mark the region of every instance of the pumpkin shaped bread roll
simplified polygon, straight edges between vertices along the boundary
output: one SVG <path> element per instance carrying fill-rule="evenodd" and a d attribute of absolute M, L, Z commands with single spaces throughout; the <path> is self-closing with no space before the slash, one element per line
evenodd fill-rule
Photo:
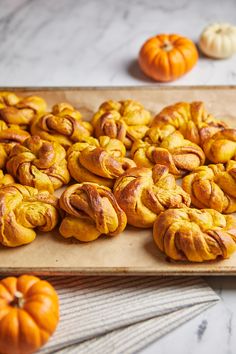
<path fill-rule="evenodd" d="M 140 103 L 132 100 L 116 101 L 109 100 L 103 103 L 92 119 L 92 123 L 94 127 L 94 131 L 95 137 L 99 137 L 105 135 L 111 138 L 115 138 L 123 142 L 127 149 L 131 148 L 133 142 L 137 139 L 142 139 L 146 132 L 151 121 L 151 116 L 150 112 L 145 109 Z"/>
<path fill-rule="evenodd" d="M 28 126 L 33 119 L 38 116 L 42 115 L 46 110 L 47 106 L 45 101 L 42 97 L 36 96 L 20 97 L 12 92 L 0 92 L 0 118 L 8 124 L 16 124 L 24 126 Z"/>
<path fill-rule="evenodd" d="M 235 160 L 236 158 L 236 129 L 225 129 L 223 130 L 218 132 L 205 141 L 203 145 L 203 149 L 207 158 L 212 162 L 215 163 L 225 163 L 232 159 Z"/>
<path fill-rule="evenodd" d="M 70 178 L 69 172 L 67 168 L 66 153 L 64 149 L 60 144 L 43 140 L 38 136 L 32 136 L 24 141 L 22 145 L 17 144 L 12 149 L 9 155 L 8 160 L 6 165 L 7 171 L 23 185 L 26 185 L 37 188 L 39 190 L 46 190 L 52 193 L 57 189 L 69 182 Z"/>
<path fill-rule="evenodd" d="M 22 129 L 17 125 L 8 125 L 3 121 L 0 120 L 0 168 L 4 168 L 9 154 L 13 146 L 18 143 L 21 143 L 30 136 L 29 133 Z"/>
<path fill-rule="evenodd" d="M 181 187 L 177 185 L 174 176 L 168 172 L 168 168 L 162 165 L 155 165 L 152 170 L 148 168 L 133 168 L 129 170 L 120 177 L 117 180 L 114 187 L 114 194 L 120 207 L 123 209 L 127 216 L 127 222 L 131 225 L 142 228 L 147 228 L 152 226 L 158 215 L 163 211 L 169 208 L 181 208 L 184 206 L 189 206 L 191 201 L 189 196 Z"/>
<path fill-rule="evenodd" d="M 160 142 L 167 137 L 176 131 L 179 131 L 184 137 L 186 139 L 200 146 L 201 146 L 206 139 L 218 131 L 228 127 L 225 123 L 218 120 L 212 115 L 207 112 L 203 103 L 204 102 L 195 102 L 190 103 L 181 102 L 165 107 L 160 113 L 156 115 L 146 136 L 146 140 L 150 139 L 151 141 Z"/>
<path fill-rule="evenodd" d="M 181 209 L 170 209 L 160 214 L 154 224 L 153 233 L 154 240 L 159 249 L 169 257 L 174 260 L 186 260 L 194 262 L 200 262 L 214 260 L 219 257 L 224 258 L 229 258 L 236 250 L 236 221 L 233 216 L 227 215 L 226 216 L 212 209 L 203 209 L 201 210 L 189 208 L 183 208 Z"/>
<path fill-rule="evenodd" d="M 182 186 L 185 191 L 190 194 L 193 205 L 199 208 L 211 208 L 223 213 L 232 213 L 236 211 L 236 161 L 230 160 L 225 167 L 223 164 L 221 164 L 202 166 L 196 169 L 190 174 L 184 177 L 182 182 Z"/>
<path fill-rule="evenodd" d="M 41 231 L 46 232 L 52 230 L 56 225 L 58 221 L 57 198 L 46 191 L 39 191 L 34 188 L 17 184 L 11 184 L 0 187 L 0 243 L 9 247 L 14 247 L 29 243 L 35 239 L 36 235 L 35 231 L 32 229 L 36 228 Z"/>
<path fill-rule="evenodd" d="M 72 177 L 79 182 L 92 182 L 107 186 L 112 187 L 116 178 L 123 174 L 126 170 L 137 165 L 130 159 L 125 157 L 126 149 L 122 142 L 116 139 L 112 139 L 106 136 L 102 136 L 97 139 L 90 137 L 81 142 L 74 144 L 67 152 L 68 168 Z"/>
<path fill-rule="evenodd" d="M 177 131 L 167 137 L 160 143 L 150 143 L 147 141 L 138 140 L 134 142 L 133 147 L 132 145 L 131 155 L 137 166 L 144 167 L 152 167 L 156 164 L 164 165 L 168 167 L 170 172 L 177 178 L 181 177 L 186 174 L 198 167 L 204 164 L 205 160 L 205 155 L 201 148 L 197 145 L 188 140 L 184 139 L 183 135 Z"/>
<path fill-rule="evenodd" d="M 60 103 L 53 106 L 51 113 L 47 113 L 43 116 L 39 117 L 33 121 L 31 127 L 31 131 L 32 135 L 37 135 L 46 140 L 59 143 L 67 150 L 72 144 L 76 142 L 81 141 L 85 138 L 90 136 L 93 130 L 92 125 L 88 122 L 82 120 L 81 113 L 68 103 Z"/>
<path fill-rule="evenodd" d="M 61 224 L 59 230 L 63 237 L 67 238 L 72 237 L 85 242 L 93 241 L 103 234 L 110 236 L 114 236 L 120 233 L 125 229 L 127 221 L 125 213 L 119 206 L 114 196 L 109 188 L 93 183 L 84 183 L 80 184 L 75 184 L 68 187 L 62 195 L 59 202 L 61 208 L 67 213 Z"/>

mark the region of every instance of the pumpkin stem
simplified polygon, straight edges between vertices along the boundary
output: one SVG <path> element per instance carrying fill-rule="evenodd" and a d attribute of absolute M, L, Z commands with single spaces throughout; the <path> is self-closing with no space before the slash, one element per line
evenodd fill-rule
<path fill-rule="evenodd" d="M 167 52 L 172 50 L 173 48 L 172 42 L 171 44 L 169 41 L 165 41 L 162 46 L 162 49 Z"/>
<path fill-rule="evenodd" d="M 25 301 L 23 295 L 20 291 L 16 291 L 14 295 L 14 298 L 11 303 L 11 306 L 19 308 L 23 308 Z"/>

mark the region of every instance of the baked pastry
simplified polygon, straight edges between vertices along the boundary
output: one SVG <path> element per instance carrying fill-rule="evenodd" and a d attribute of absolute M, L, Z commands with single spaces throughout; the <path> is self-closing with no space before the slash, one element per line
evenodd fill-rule
<path fill-rule="evenodd" d="M 46 191 L 39 191 L 35 188 L 23 186 L 19 184 L 11 184 L 0 187 L 0 243 L 9 247 L 14 247 L 29 243 L 35 239 L 36 235 L 34 228 L 46 232 L 52 230 L 56 225 L 58 221 L 57 198 Z"/>
<path fill-rule="evenodd" d="M 25 140 L 23 145 L 17 144 L 11 149 L 6 166 L 8 172 L 22 184 L 37 188 L 39 190 L 46 190 L 52 193 L 57 189 L 69 182 L 70 178 L 69 172 L 67 168 L 66 153 L 63 147 L 59 144 L 55 142 L 50 142 L 43 140 L 38 136 L 32 136 Z"/>
<path fill-rule="evenodd" d="M 132 100 L 116 101 L 109 100 L 103 103 L 92 119 L 92 123 L 94 127 L 94 131 L 95 137 L 105 136 L 104 135 L 121 140 L 125 144 L 126 148 L 130 149 L 134 141 L 138 139 L 142 139 L 146 132 L 151 121 L 151 116 L 150 112 L 145 109 L 140 103 Z"/>
<path fill-rule="evenodd" d="M 0 119 L 4 120 L 8 124 L 16 124 L 26 126 L 37 116 L 43 114 L 46 110 L 47 106 L 45 101 L 42 97 L 36 96 L 20 97 L 13 92 L 0 92 Z"/>
<path fill-rule="evenodd" d="M 151 169 L 138 167 L 130 169 L 117 179 L 114 188 L 114 194 L 120 207 L 124 210 L 127 216 L 127 220 L 129 224 L 137 227 L 144 228 L 151 227 L 156 219 L 159 213 L 169 208 L 181 208 L 185 206 L 189 206 L 191 201 L 189 196 L 181 187 L 177 185 L 174 176 L 169 173 L 167 167 L 156 164 L 151 171 Z"/>
<path fill-rule="evenodd" d="M 15 182 L 13 177 L 12 176 L 8 174 L 4 174 L 2 170 L 0 168 L 0 187 L 4 186 L 5 185 L 11 184 Z"/>
<path fill-rule="evenodd" d="M 229 160 L 236 159 L 236 129 L 225 129 L 219 132 L 218 132 L 205 141 L 203 145 L 203 149 L 207 158 L 212 162 L 215 163 L 225 163 L 229 161 Z"/>
<path fill-rule="evenodd" d="M 148 137 L 150 135 L 151 140 L 153 141 L 152 136 L 154 130 L 155 140 L 160 142 L 168 136 L 175 132 L 176 130 L 180 132 L 184 137 L 186 139 L 202 147 L 202 145 L 206 138 L 212 135 L 218 131 L 223 129 L 227 127 L 225 123 L 218 120 L 213 116 L 207 112 L 203 103 L 204 102 L 194 102 L 190 103 L 184 102 L 179 102 L 177 103 L 166 107 L 158 114 L 157 114 L 153 121 L 150 129 L 147 135 Z"/>
<path fill-rule="evenodd" d="M 204 166 L 199 167 L 190 174 L 184 177 L 182 182 L 182 186 L 185 191 L 190 194 L 193 205 L 199 208 L 211 208 L 223 213 L 232 213 L 236 211 L 236 161 L 230 160 L 226 166 L 220 164 Z"/>
<path fill-rule="evenodd" d="M 65 149 L 69 148 L 72 144 L 76 142 L 81 141 L 85 138 L 91 135 L 93 130 L 92 126 L 89 122 L 83 121 L 80 112 L 68 103 L 60 103 L 53 106 L 52 112 L 44 115 L 33 121 L 31 127 L 31 131 L 32 135 L 39 135 L 42 139 L 50 141 L 54 141 L 60 143 Z"/>
<path fill-rule="evenodd" d="M 173 174 L 177 178 L 181 177 L 199 166 L 204 164 L 205 160 L 205 155 L 201 148 L 197 145 L 185 139 L 180 132 L 177 131 L 172 134 L 168 136 L 160 143 L 151 143 L 147 141 L 138 140 L 134 142 L 131 151 L 131 155 L 137 166 L 144 167 L 151 167 L 157 164 L 165 165 L 169 168 L 169 172 Z"/>
<path fill-rule="evenodd" d="M 5 167 L 6 161 L 9 153 L 12 147 L 17 143 L 21 143 L 27 138 L 30 136 L 29 133 L 22 129 L 17 125 L 12 125 L 8 126 L 5 122 L 0 120 L 0 168 L 1 168 Z"/>
<path fill-rule="evenodd" d="M 92 241 L 98 238 L 100 235 L 105 234 L 109 236 L 114 236 L 120 233 L 125 229 L 127 221 L 125 213 L 123 211 L 119 206 L 114 196 L 109 188 L 93 183 L 84 183 L 80 184 L 75 184 L 68 187 L 63 193 L 59 202 L 61 208 L 67 213 L 61 224 L 59 230 L 63 237 L 67 238 L 72 237 L 85 242 Z"/>
<path fill-rule="evenodd" d="M 194 262 L 200 262 L 214 260 L 220 257 L 225 258 L 229 258 L 232 253 L 236 251 L 236 221 L 233 216 L 227 215 L 226 216 L 212 209 L 203 209 L 201 210 L 189 208 L 184 208 L 180 209 L 170 209 L 160 214 L 154 224 L 153 232 L 154 240 L 159 249 L 169 257 L 174 260 L 188 260 Z"/>
<path fill-rule="evenodd" d="M 85 142 L 80 142 L 73 145 L 67 152 L 68 168 L 71 175 L 77 182 L 92 182 L 107 186 L 112 187 L 116 178 L 123 174 L 126 170 L 137 165 L 130 159 L 125 157 L 126 149 L 122 142 L 116 139 L 112 139 L 106 136 L 102 136 L 97 139 L 91 137 L 83 140 Z"/>

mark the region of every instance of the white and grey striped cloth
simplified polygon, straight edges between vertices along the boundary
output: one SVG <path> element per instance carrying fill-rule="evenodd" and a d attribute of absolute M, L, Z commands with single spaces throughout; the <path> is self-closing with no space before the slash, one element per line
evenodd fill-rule
<path fill-rule="evenodd" d="M 167 277 L 163 278 L 150 277 L 47 277 L 59 294 L 61 316 L 59 325 L 54 335 L 44 348 L 39 353 L 44 354 L 52 353 L 63 354 L 131 354 L 136 353 L 152 342 L 214 304 L 219 298 L 215 293 L 201 278 L 191 277 Z"/>

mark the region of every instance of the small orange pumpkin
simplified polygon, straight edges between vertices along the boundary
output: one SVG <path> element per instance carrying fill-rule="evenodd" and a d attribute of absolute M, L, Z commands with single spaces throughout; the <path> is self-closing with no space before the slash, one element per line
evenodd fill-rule
<path fill-rule="evenodd" d="M 176 34 L 161 34 L 147 40 L 142 47 L 139 53 L 139 65 L 145 74 L 155 80 L 163 82 L 173 81 L 182 76 L 194 67 L 198 59 L 198 52 L 194 43 L 189 39 Z"/>
<path fill-rule="evenodd" d="M 59 302 L 56 292 L 52 286 L 46 281 L 41 280 L 35 276 L 23 275 L 18 278 L 14 277 L 5 278 L 0 281 L 0 352 L 3 354 L 29 354 L 34 352 L 45 344 L 56 328 L 59 318 Z"/>

